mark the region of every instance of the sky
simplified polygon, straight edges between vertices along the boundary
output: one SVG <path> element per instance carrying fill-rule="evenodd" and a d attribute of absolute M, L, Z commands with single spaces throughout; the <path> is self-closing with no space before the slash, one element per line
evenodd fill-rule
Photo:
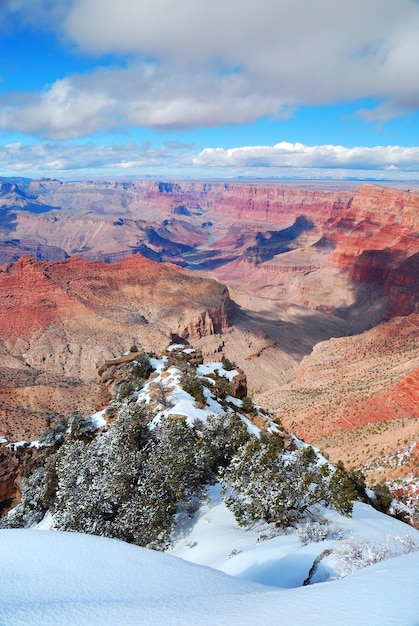
<path fill-rule="evenodd" d="M 235 179 L 239 178 L 419 180 L 419 0 L 210 0 L 4 0 L 0 0 L 0 176 L 53 177 L 64 179 L 105 178 Z"/>

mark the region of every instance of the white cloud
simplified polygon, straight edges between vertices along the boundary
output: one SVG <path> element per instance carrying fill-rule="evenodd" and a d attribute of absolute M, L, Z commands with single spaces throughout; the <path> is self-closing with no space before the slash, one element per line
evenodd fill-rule
<path fill-rule="evenodd" d="M 6 105 L 2 106 L 0 98 L 0 126 L 10 131 L 17 131 L 30 134 L 44 136 L 54 139 L 69 139 L 90 134 L 100 128 L 108 128 L 114 124 L 109 114 L 118 101 L 110 94 L 99 90 L 80 88 L 76 81 L 66 78 L 57 81 L 47 90 L 40 94 L 20 94 L 3 98 Z"/>
<path fill-rule="evenodd" d="M 249 122 L 266 113 L 279 115 L 284 102 L 277 96 L 265 93 L 257 94 L 244 76 L 235 75 L 219 76 L 188 73 L 173 74 L 149 63 L 135 63 L 124 69 L 99 68 L 89 75 L 77 75 L 56 81 L 51 87 L 39 94 L 17 94 L 0 97 L 0 127 L 12 131 L 18 131 L 57 140 L 68 139 L 89 135 L 97 131 L 126 125 L 159 128 L 189 128 L 199 125 L 212 126 L 245 122 Z M 288 115 L 288 109 L 284 106 L 284 115 Z"/>
<path fill-rule="evenodd" d="M 59 143 L 33 144 L 25 144 L 17 142 L 0 147 L 0 169 L 8 175 L 15 173 L 30 176 L 45 175 L 64 176 L 69 173 L 74 173 L 81 177 L 87 172 L 101 173 L 107 176 L 125 174 L 131 170 L 138 172 L 149 169 L 153 172 L 176 166 L 184 161 L 190 164 L 192 156 L 185 149 L 178 150 L 177 146 L 166 146 L 155 148 L 149 143 L 139 145 L 131 141 L 121 145 L 81 144 L 63 144 Z"/>
<path fill-rule="evenodd" d="M 97 52 L 128 52 L 155 57 L 175 67 L 208 67 L 215 60 L 219 67 L 240 69 L 244 76 L 256 82 L 256 89 L 263 87 L 281 97 L 307 102 L 328 102 L 347 97 L 384 96 L 392 98 L 395 92 L 418 94 L 417 69 L 419 62 L 419 5 L 411 0 L 340 0 L 219 0 L 178 0 L 174 2 L 162 0 L 76 0 L 64 23 L 65 33 L 82 49 Z"/>
<path fill-rule="evenodd" d="M 18 16 L 22 24 L 29 25 L 48 30 L 58 28 L 65 18 L 68 12 L 72 7 L 72 0 L 32 0 L 4 0 L 0 0 L 0 26 L 5 26 L 7 29 L 10 18 Z"/>
<path fill-rule="evenodd" d="M 321 104 L 372 98 L 378 101 L 377 110 L 362 110 L 358 113 L 369 121 L 381 121 L 419 108 L 419 84 L 417 77 L 419 62 L 419 3 L 408 0 L 219 0 L 63 0 L 59 3 L 49 0 L 7 0 L 3 5 L 27 23 L 53 29 L 62 39 L 82 52 L 97 56 L 110 53 L 131 59 L 129 68 L 99 69 L 85 77 L 74 75 L 56 83 L 42 94 L 31 94 L 26 105 L 22 95 L 8 105 L 1 102 L 0 126 L 12 130 L 18 130 L 57 139 L 87 135 L 96 130 L 129 124 L 161 128 L 171 126 L 184 127 L 250 122 L 264 115 L 281 115 L 302 104 Z M 59 112 L 64 103 L 65 115 Z"/>
<path fill-rule="evenodd" d="M 419 147 L 380 146 L 372 147 L 359 147 L 349 148 L 337 145 L 308 146 L 300 143 L 281 142 L 273 146 L 247 146 L 228 149 L 218 148 L 205 148 L 194 160 L 194 165 L 200 167 L 254 168 L 258 167 L 287 168 L 334 168 L 357 169 L 396 169 L 415 172 L 419 171 Z"/>
<path fill-rule="evenodd" d="M 30 177 L 46 176 L 83 178 L 87 176 L 104 176 L 108 178 L 146 175 L 152 177 L 168 176 L 176 178 L 234 178 L 238 176 L 268 178 L 336 178 L 352 177 L 403 180 L 417 178 L 419 174 L 419 148 L 405 148 L 397 146 L 388 146 L 347 148 L 343 146 L 309 146 L 284 142 L 273 146 L 253 146 L 234 148 L 227 150 L 220 148 L 208 148 L 197 154 L 190 146 L 168 142 L 157 148 L 148 142 L 140 145 L 130 141 L 124 144 L 112 145 L 51 142 L 36 144 L 12 143 L 0 147 L 0 170 L 6 175 L 18 174 Z"/>

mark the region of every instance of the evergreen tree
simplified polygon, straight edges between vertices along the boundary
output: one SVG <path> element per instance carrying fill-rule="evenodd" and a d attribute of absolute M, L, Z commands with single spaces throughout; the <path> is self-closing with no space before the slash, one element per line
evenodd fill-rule
<path fill-rule="evenodd" d="M 205 423 L 200 423 L 195 426 L 201 432 L 197 442 L 197 458 L 207 482 L 215 482 L 220 467 L 226 467 L 230 462 L 233 456 L 239 449 L 249 438 L 246 426 L 240 417 L 233 410 L 226 413 L 209 415 Z"/>
<path fill-rule="evenodd" d="M 321 463 L 311 447 L 302 448 L 294 452 L 282 452 L 281 447 L 274 436 L 263 440 L 252 437 L 233 458 L 229 466 L 221 472 L 221 482 L 225 495 L 225 502 L 233 512 L 239 524 L 245 526 L 259 520 L 275 524 L 279 527 L 287 527 L 304 518 L 312 511 L 312 507 L 317 504 L 332 505 L 344 514 L 350 514 L 352 506 L 347 492 L 341 493 L 343 487 L 350 489 L 350 485 L 343 475 L 332 472 L 327 464 Z"/>

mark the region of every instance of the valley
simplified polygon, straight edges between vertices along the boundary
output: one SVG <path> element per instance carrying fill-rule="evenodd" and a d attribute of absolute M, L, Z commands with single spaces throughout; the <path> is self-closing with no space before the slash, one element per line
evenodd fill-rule
<path fill-rule="evenodd" d="M 419 336 L 418 304 L 419 284 L 419 192 L 374 185 L 305 184 L 200 182 L 116 181 L 64 182 L 52 179 L 3 181 L 0 185 L 0 435 L 11 441 L 36 439 L 47 415 L 57 416 L 77 410 L 89 413 L 102 407 L 106 401 L 96 370 L 135 343 L 160 355 L 173 335 L 188 339 L 208 362 L 225 354 L 245 370 L 251 397 L 290 430 L 318 447 L 335 462 L 342 459 L 347 466 L 364 471 L 370 482 L 418 476 Z"/>

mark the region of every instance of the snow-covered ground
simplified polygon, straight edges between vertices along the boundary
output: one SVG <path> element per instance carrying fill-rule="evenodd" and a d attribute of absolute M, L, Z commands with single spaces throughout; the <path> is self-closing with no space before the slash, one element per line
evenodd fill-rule
<path fill-rule="evenodd" d="M 323 517 L 328 520 L 329 537 L 322 541 L 312 542 L 302 545 L 298 533 L 291 529 L 289 533 L 270 537 L 273 528 L 263 523 L 244 529 L 238 526 L 233 514 L 224 504 L 218 484 L 209 489 L 209 501 L 201 507 L 192 520 L 186 516 L 179 521 L 170 553 L 188 561 L 212 567 L 246 580 L 283 588 L 293 588 L 302 586 L 307 577 L 315 559 L 327 549 L 332 553 L 322 560 L 311 582 L 315 583 L 341 577 L 347 574 L 348 569 L 355 569 L 357 563 L 348 564 L 346 555 L 350 546 L 366 546 L 364 557 L 358 563 L 364 566 L 373 560 L 372 554 L 384 549 L 399 554 L 403 553 L 405 541 L 415 543 L 419 549 L 419 532 L 399 521 L 380 513 L 368 505 L 358 502 L 354 503 L 353 517 L 349 518 L 329 509 L 322 509 Z"/>
<path fill-rule="evenodd" d="M 115 540 L 72 533 L 29 530 L 0 530 L 0 625 L 5 626 L 139 626 L 178 626 L 182 625 L 215 626 L 278 624 L 285 626 L 337 626 L 417 626 L 419 622 L 419 601 L 418 586 L 419 556 L 418 552 L 382 562 L 343 579 L 295 589 L 279 589 L 244 581 L 207 567 L 195 565 L 169 555 L 126 544 Z"/>
<path fill-rule="evenodd" d="M 176 625 L 246 626 L 263 624 L 341 626 L 419 626 L 419 551 L 402 554 L 407 543 L 419 545 L 419 532 L 365 504 L 355 503 L 352 519 L 329 509 L 319 511 L 327 526 L 325 540 L 302 542 L 295 528 L 287 534 L 276 534 L 271 526 L 261 523 L 245 529 L 239 527 L 232 513 L 224 504 L 219 484 L 209 488 L 207 500 L 192 518 L 185 512 L 180 515 L 167 555 L 113 540 L 74 533 L 51 532 L 53 520 L 49 512 L 35 530 L 0 530 L 0 626 L 84 626 Z M 203 389 L 208 405 L 199 407 L 179 384 L 181 372 L 174 367 L 163 373 L 165 360 L 153 359 L 154 377 L 138 394 L 138 401 L 152 402 L 152 382 L 162 383 L 166 392 L 166 406 L 156 407 L 155 425 L 164 414 L 184 414 L 191 426 L 197 418 L 205 422 L 209 415 L 225 410 L 208 388 Z M 198 375 L 207 376 L 216 370 L 227 377 L 234 375 L 222 369 L 218 362 L 199 366 Z M 349 563 L 351 546 L 358 546 L 364 569 L 350 573 L 358 565 Z M 323 556 L 309 586 L 303 586 L 316 557 Z M 106 425 L 105 412 L 101 411 L 90 418 L 97 429 Z M 382 555 L 403 554 L 369 566 L 381 549 Z M 246 417 L 242 417 L 250 432 L 260 432 Z M 228 398 L 240 411 L 241 401 Z"/>

